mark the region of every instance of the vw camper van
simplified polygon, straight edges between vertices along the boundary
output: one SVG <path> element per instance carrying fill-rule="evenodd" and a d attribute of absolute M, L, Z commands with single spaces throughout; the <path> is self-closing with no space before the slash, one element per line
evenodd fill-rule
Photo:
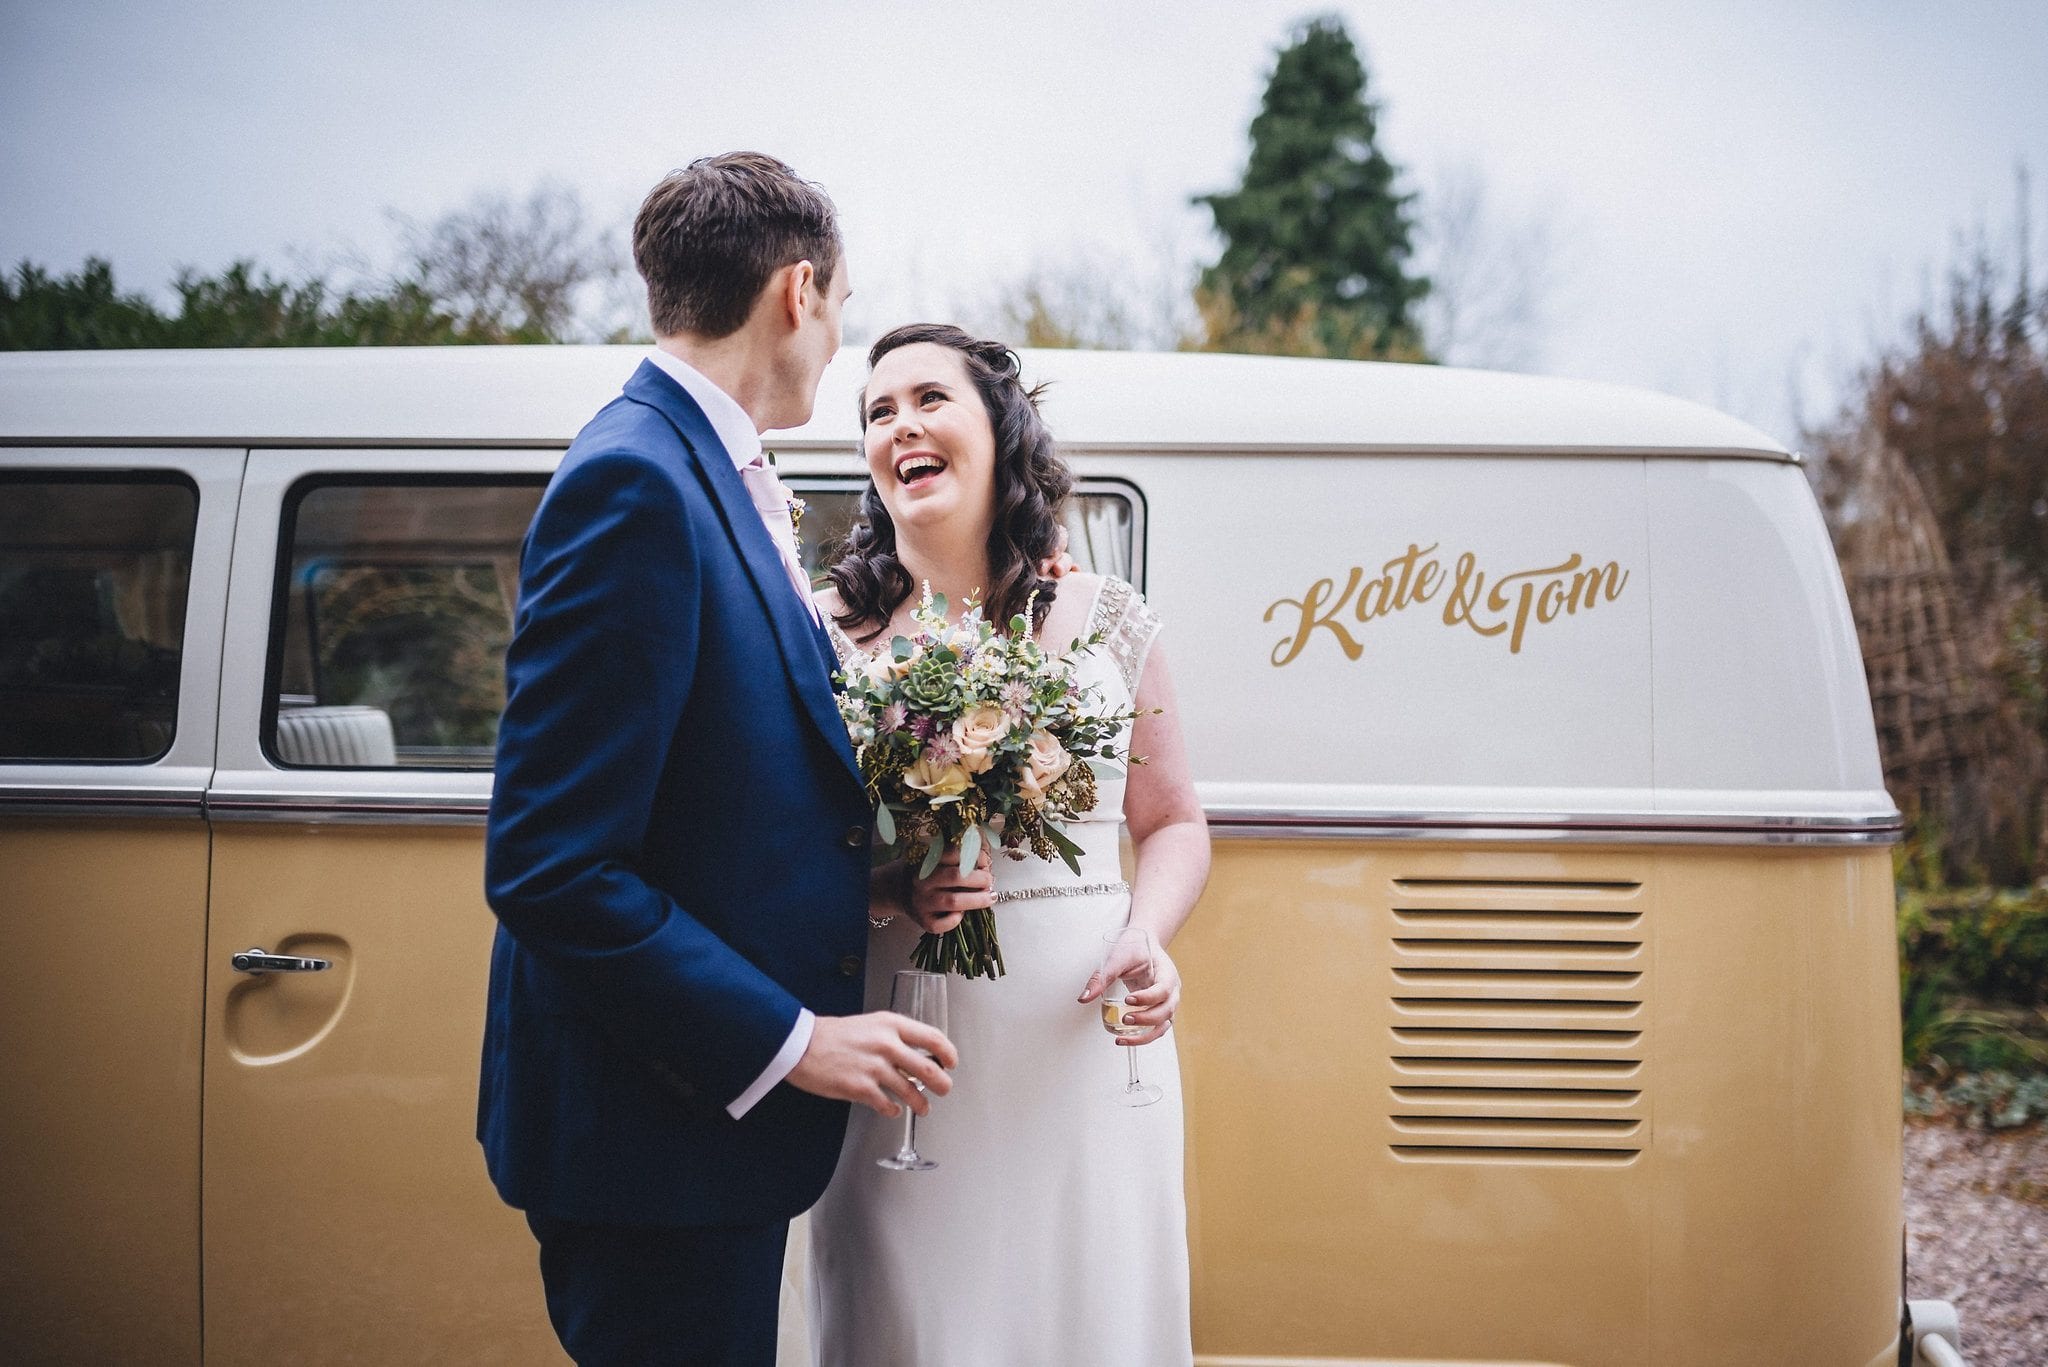
<path fill-rule="evenodd" d="M 1068 517 L 1075 558 L 1140 585 L 1171 634 L 1188 747 L 1217 841 L 1211 885 L 1179 942 L 1197 1360 L 1213 1364 L 1895 1365 L 1915 1351 L 1902 1302 L 1898 1013 L 1890 852 L 1901 822 L 1883 788 L 1858 647 L 1830 545 L 1795 456 L 1748 426 L 1688 403 L 1611 386 L 1435 368 L 1266 358 L 1027 352 L 1080 487 Z M 539 348 L 10 355 L 0 363 L 0 1341 L 16 1362 L 198 1364 L 556 1361 L 527 1231 L 491 1192 L 472 1133 L 491 915 L 481 896 L 482 824 L 522 533 L 561 450 L 639 361 L 628 348 Z M 811 555 L 852 512 L 861 356 L 847 352 L 829 370 L 813 423 L 768 441 L 806 501 Z"/>

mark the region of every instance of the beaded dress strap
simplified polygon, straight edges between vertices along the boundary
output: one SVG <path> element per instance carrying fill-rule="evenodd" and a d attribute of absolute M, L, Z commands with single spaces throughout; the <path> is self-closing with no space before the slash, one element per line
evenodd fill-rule
<path fill-rule="evenodd" d="M 822 614 L 828 636 L 837 657 L 843 667 L 859 649 L 839 626 L 829 613 Z"/>
<path fill-rule="evenodd" d="M 1134 698 L 1147 654 L 1162 625 L 1161 621 L 1131 584 L 1119 578 L 1105 577 L 1096 598 L 1089 624 L 1089 633 L 1102 632 L 1105 638 L 1104 648 L 1115 665 L 1129 695 Z"/>

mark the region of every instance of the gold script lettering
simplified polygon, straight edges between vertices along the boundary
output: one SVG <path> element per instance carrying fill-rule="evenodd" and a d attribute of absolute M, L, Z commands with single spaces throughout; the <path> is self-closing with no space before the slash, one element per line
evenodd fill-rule
<path fill-rule="evenodd" d="M 1507 633 L 1510 654 L 1520 653 L 1532 620 L 1540 626 L 1618 598 L 1631 576 L 1614 561 L 1589 567 L 1577 552 L 1557 564 L 1503 574 L 1490 580 L 1471 551 L 1461 552 L 1447 577 L 1436 553 L 1439 542 L 1424 546 L 1411 542 L 1405 553 L 1386 560 L 1371 579 L 1361 567 L 1351 567 L 1341 589 L 1332 578 L 1319 579 L 1299 598 L 1280 598 L 1266 609 L 1264 620 L 1270 623 L 1278 615 L 1293 628 L 1273 646 L 1271 664 L 1283 667 L 1299 657 L 1317 628 L 1327 629 L 1347 658 L 1356 662 L 1365 652 L 1360 639 L 1336 619 L 1347 609 L 1360 626 L 1431 600 L 1447 587 L 1440 619 L 1445 626 L 1465 626 L 1487 639 Z"/>
<path fill-rule="evenodd" d="M 1503 612 L 1508 604 L 1507 586 L 1512 583 L 1519 584 L 1514 596 L 1515 602 L 1509 652 L 1519 654 L 1537 586 L 1530 581 L 1539 576 L 1555 576 L 1575 570 L 1581 562 L 1581 557 L 1575 553 L 1564 562 L 1555 566 L 1518 572 L 1500 577 L 1487 597 L 1487 607 L 1494 612 Z"/>
<path fill-rule="evenodd" d="M 1425 548 L 1410 543 L 1407 552 L 1384 562 L 1380 577 L 1367 583 L 1358 595 L 1355 612 L 1361 624 L 1388 613 L 1405 609 L 1416 601 L 1426 601 L 1427 595 L 1417 593 L 1418 561 L 1436 551 L 1436 542 Z"/>
<path fill-rule="evenodd" d="M 1332 620 L 1356 591 L 1363 576 L 1362 568 L 1353 567 L 1343 590 L 1330 602 L 1335 583 L 1329 578 L 1317 580 L 1300 599 L 1281 599 L 1268 606 L 1264 616 L 1265 621 L 1272 622 L 1276 612 L 1283 607 L 1298 610 L 1300 620 L 1294 631 L 1275 645 L 1271 657 L 1273 666 L 1284 666 L 1297 657 L 1306 645 L 1313 630 L 1319 627 L 1327 628 L 1337 639 L 1338 644 L 1349 659 L 1358 660 L 1364 648 L 1343 626 Z"/>
<path fill-rule="evenodd" d="M 1477 606 L 1486 575 L 1476 568 L 1476 556 L 1470 551 L 1461 554 L 1454 569 L 1454 577 L 1445 606 L 1442 619 L 1445 625 L 1468 624 L 1481 635 L 1494 636 L 1506 627 L 1504 623 L 1487 627 L 1472 619 L 1472 614 Z"/>
<path fill-rule="evenodd" d="M 1621 570 L 1616 562 L 1610 561 L 1603 566 L 1591 568 L 1574 578 L 1566 604 L 1567 611 L 1575 613 L 1580 606 L 1592 608 L 1596 590 L 1609 602 L 1618 597 L 1628 578 L 1628 572 Z"/>

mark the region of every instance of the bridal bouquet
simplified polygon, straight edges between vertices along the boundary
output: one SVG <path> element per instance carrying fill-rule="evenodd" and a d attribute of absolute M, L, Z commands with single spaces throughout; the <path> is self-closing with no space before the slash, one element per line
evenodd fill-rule
<path fill-rule="evenodd" d="M 876 831 L 891 857 L 903 856 L 923 879 L 933 873 L 947 845 L 959 846 L 961 867 L 972 868 L 984 846 L 1012 857 L 1060 858 L 1078 875 L 1078 848 L 1059 825 L 1096 807 L 1096 768 L 1110 761 L 1136 762 L 1114 739 L 1138 713 L 1091 711 L 1093 690 L 1076 684 L 1070 661 L 1103 641 L 1099 632 L 1075 643 L 1065 659 L 1047 654 L 1029 632 L 1029 611 L 1012 619 L 1010 635 L 999 634 L 970 598 L 959 624 L 948 624 L 946 599 L 927 588 L 913 615 L 917 630 L 846 662 L 839 703 L 876 816 Z M 919 969 L 995 979 L 1004 972 L 992 910 L 979 908 L 943 935 L 924 935 L 912 956 Z"/>

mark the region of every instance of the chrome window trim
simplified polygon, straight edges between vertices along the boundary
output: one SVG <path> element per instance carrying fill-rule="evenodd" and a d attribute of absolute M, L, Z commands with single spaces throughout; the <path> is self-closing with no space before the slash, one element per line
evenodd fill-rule
<path fill-rule="evenodd" d="M 23 816 L 114 817 L 168 817 L 197 818 L 203 815 L 206 771 L 185 769 L 171 774 L 152 774 L 153 783 L 31 783 L 0 777 L 0 818 Z M 122 777 L 134 775 L 133 767 Z"/>
<path fill-rule="evenodd" d="M 1289 811 L 1235 807 L 1211 807 L 1206 810 L 1213 835 L 1228 838 L 1316 840 L 1331 839 L 1449 839 L 1553 843 L 1791 845 L 1893 845 L 1903 838 L 1903 818 L 1899 812 L 1826 814 L 1628 813 L 1356 811 Z"/>
<path fill-rule="evenodd" d="M 205 796 L 205 811 L 211 821 L 257 823 L 483 825 L 487 818 L 490 800 L 488 792 L 469 794 L 438 794 L 396 791 L 349 793 L 226 791 L 216 789 Z M 369 771 L 388 776 L 389 771 Z"/>
<path fill-rule="evenodd" d="M 1401 841 L 1406 840 L 1467 840 L 1497 843 L 1793 845 L 1804 846 L 1885 846 L 1899 842 L 1903 829 L 1899 814 L 1785 815 L 1736 816 L 1708 813 L 1613 814 L 1346 811 L 1305 811 L 1212 807 L 1207 812 L 1213 836 L 1224 839 Z M 207 794 L 206 813 L 218 821 L 481 824 L 487 816 L 490 798 L 487 785 L 468 793 L 406 790 L 385 783 L 348 790 L 219 790 Z M 378 771 L 373 777 L 389 779 L 389 771 Z"/>

